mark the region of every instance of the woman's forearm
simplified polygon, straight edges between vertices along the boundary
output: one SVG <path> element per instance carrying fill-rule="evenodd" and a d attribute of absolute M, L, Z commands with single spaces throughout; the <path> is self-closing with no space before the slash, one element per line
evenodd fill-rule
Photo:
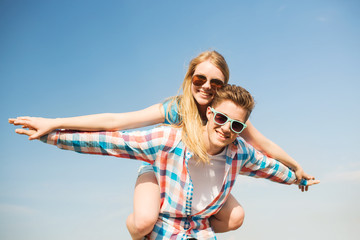
<path fill-rule="evenodd" d="M 250 121 L 247 122 L 248 127 L 244 130 L 241 136 L 256 149 L 266 155 L 272 158 L 276 159 L 287 166 L 295 170 L 295 171 L 301 167 L 298 163 L 279 146 L 267 138 L 262 134 L 254 127 Z"/>
<path fill-rule="evenodd" d="M 125 113 L 106 113 L 90 115 L 76 117 L 64 118 L 60 118 L 54 119 L 54 124 L 56 128 L 65 129 L 87 131 L 115 130 L 122 130 L 142 127 L 146 126 L 160 123 L 164 121 L 164 115 L 161 104 L 156 104 L 145 109 L 137 111 Z"/>
<path fill-rule="evenodd" d="M 272 158 L 276 159 L 285 165 L 295 170 L 301 168 L 299 164 L 289 155 L 279 146 L 273 142 L 268 139 L 264 141 L 264 142 L 260 148 L 259 151 L 263 152 L 266 155 Z"/>
<path fill-rule="evenodd" d="M 107 113 L 65 118 L 54 118 L 56 119 L 33 117 L 26 117 L 10 118 L 9 123 L 16 125 L 21 125 L 26 128 L 32 129 L 36 129 L 35 133 L 28 138 L 31 140 L 36 139 L 48 133 L 57 129 L 63 129 L 85 131 L 105 131 L 122 130 L 143 127 L 164 122 L 164 110 L 162 104 L 156 104 L 144 109 L 135 112 L 121 113 Z"/>
<path fill-rule="evenodd" d="M 130 115 L 126 113 L 122 114 L 123 113 L 104 113 L 100 114 L 88 115 L 76 117 L 63 118 L 59 118 L 53 119 L 53 123 L 54 129 L 66 129 L 73 130 L 90 131 L 113 130 L 118 130 L 122 129 L 131 128 L 131 126 L 128 115 Z"/>

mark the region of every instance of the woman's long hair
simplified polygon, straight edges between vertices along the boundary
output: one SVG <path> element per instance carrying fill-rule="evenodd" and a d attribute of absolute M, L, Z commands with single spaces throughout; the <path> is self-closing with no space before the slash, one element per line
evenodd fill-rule
<path fill-rule="evenodd" d="M 179 126 L 182 127 L 182 140 L 187 147 L 197 156 L 198 156 L 201 162 L 208 163 L 208 155 L 204 143 L 202 139 L 202 130 L 203 122 L 201 118 L 197 104 L 192 94 L 191 88 L 192 82 L 192 77 L 198 64 L 199 64 L 205 61 L 209 61 L 221 71 L 224 76 L 224 83 L 227 84 L 229 80 L 229 69 L 227 63 L 222 55 L 215 51 L 205 51 L 198 55 L 198 56 L 191 60 L 188 69 L 181 87 L 183 94 L 172 98 L 169 107 L 173 104 L 177 104 L 179 113 L 180 121 Z"/>

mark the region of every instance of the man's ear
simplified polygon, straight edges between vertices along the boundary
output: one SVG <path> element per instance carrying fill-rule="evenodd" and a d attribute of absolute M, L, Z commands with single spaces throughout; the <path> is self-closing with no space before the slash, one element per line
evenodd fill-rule
<path fill-rule="evenodd" d="M 212 107 L 208 106 L 206 111 L 206 115 L 208 122 L 210 120 L 211 114 L 212 113 L 211 108 Z"/>

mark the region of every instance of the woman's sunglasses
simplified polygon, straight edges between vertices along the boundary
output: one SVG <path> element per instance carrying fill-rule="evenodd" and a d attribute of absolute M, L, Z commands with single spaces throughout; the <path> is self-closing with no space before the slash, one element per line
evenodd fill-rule
<path fill-rule="evenodd" d="M 214 122 L 219 125 L 224 125 L 228 122 L 230 121 L 231 125 L 231 130 L 236 133 L 238 134 L 242 132 L 247 126 L 246 124 L 236 120 L 234 120 L 230 118 L 226 115 L 222 113 L 217 111 L 211 107 L 210 108 L 211 110 L 214 114 Z"/>
<path fill-rule="evenodd" d="M 192 83 L 196 86 L 201 86 L 206 83 L 207 79 L 205 76 L 201 75 L 194 75 L 192 78 Z M 210 83 L 211 88 L 215 89 L 223 87 L 224 83 L 224 82 L 218 79 L 212 79 L 211 78 Z"/>

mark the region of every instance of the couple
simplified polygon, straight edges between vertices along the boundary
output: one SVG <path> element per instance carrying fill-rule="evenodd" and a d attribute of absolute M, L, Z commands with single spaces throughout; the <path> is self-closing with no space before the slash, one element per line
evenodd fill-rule
<path fill-rule="evenodd" d="M 101 126 L 94 124 L 101 119 L 110 119 L 115 116 L 125 121 L 133 113 L 114 115 L 103 114 L 69 119 L 49 119 L 27 118 L 10 119 L 10 123 L 30 128 L 27 130 L 18 128 L 17 133 L 29 135 L 32 140 L 56 128 L 62 128 L 84 130 L 111 130 L 135 127 L 139 127 L 139 120 L 143 125 L 164 122 L 177 124 L 172 126 L 164 126 L 147 131 L 137 132 L 78 132 L 56 131 L 42 137 L 41 140 L 62 148 L 86 153 L 110 155 L 126 158 L 134 158 L 149 163 L 153 170 L 139 176 L 135 193 L 134 213 L 129 216 L 127 225 L 133 238 L 138 239 L 145 235 L 151 239 L 215 239 L 215 232 L 229 231 L 240 226 L 243 219 L 243 209 L 230 192 L 238 173 L 261 177 L 288 184 L 299 183 L 296 179 L 304 179 L 301 184 L 308 186 L 319 182 L 303 172 L 300 166 L 278 147 L 275 145 L 273 152 L 265 151 L 267 155 L 274 156 L 293 169 L 295 173 L 276 160 L 264 156 L 238 136 L 240 135 L 261 148 L 251 136 L 256 135 L 256 130 L 247 120 L 254 105 L 253 99 L 249 93 L 240 87 L 228 85 L 221 87 L 228 82 L 228 69 L 225 61 L 221 55 L 214 51 L 201 54 L 191 62 L 183 86 L 183 95 L 136 113 L 139 119 L 122 127 L 120 121 L 115 125 Z M 148 208 L 147 213 L 140 213 L 146 218 L 156 210 L 156 220 L 147 224 L 142 233 L 136 224 L 139 218 L 137 202 L 142 200 L 136 198 L 137 191 L 141 193 L 151 191 L 150 201 L 141 203 L 143 205 L 154 205 L 154 208 Z M 236 227 L 230 226 L 235 222 Z M 142 169 L 149 168 L 145 165 Z"/>

